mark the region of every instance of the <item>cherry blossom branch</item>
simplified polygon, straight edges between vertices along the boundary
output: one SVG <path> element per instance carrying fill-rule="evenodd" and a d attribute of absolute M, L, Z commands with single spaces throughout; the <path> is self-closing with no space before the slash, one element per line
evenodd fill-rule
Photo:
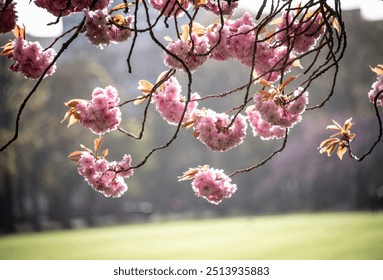
<path fill-rule="evenodd" d="M 148 95 L 144 96 L 145 97 L 140 97 L 126 101 L 118 105 L 120 107 L 128 103 L 136 101 L 142 99 L 147 99 L 147 103 L 145 107 L 143 115 L 143 119 L 141 123 L 141 128 L 140 132 L 138 136 L 136 136 L 132 133 L 128 132 L 124 130 L 120 127 L 117 129 L 121 132 L 130 137 L 132 137 L 137 140 L 142 139 L 144 133 L 148 110 L 150 105 L 153 93 L 162 85 L 172 76 L 177 72 L 173 69 L 171 69 L 167 71 L 167 72 L 153 87 Z"/>
<path fill-rule="evenodd" d="M 191 93 L 192 75 L 189 69 L 183 60 L 168 50 L 166 48 L 156 37 L 152 29 L 149 29 L 149 33 L 153 41 L 169 55 L 170 55 L 180 62 L 183 66 L 187 74 L 188 78 L 188 87 L 187 99 L 185 103 L 185 107 L 179 122 L 174 133 L 170 139 L 164 144 L 156 147 L 149 151 L 142 161 L 136 165 L 131 167 L 131 169 L 136 169 L 144 165 L 147 161 L 155 152 L 166 148 L 170 146 L 177 137 L 182 125 L 182 120 L 186 112 L 186 110 L 191 98 Z M 149 13 L 149 9 L 147 5 L 146 0 L 143 0 L 142 2 L 145 8 L 146 14 L 146 20 L 149 26 L 151 26 L 151 23 Z"/>
<path fill-rule="evenodd" d="M 376 95 L 373 102 L 374 106 L 375 113 L 378 123 L 379 132 L 378 136 L 376 140 L 367 152 L 360 157 L 359 158 L 355 155 L 353 154 L 350 143 L 349 146 L 349 156 L 359 162 L 363 161 L 367 156 L 371 154 L 374 149 L 381 140 L 383 135 L 383 131 L 382 120 L 380 115 L 378 106 L 377 102 L 379 98 L 379 97 L 383 92 L 383 90 L 380 90 Z"/>
<path fill-rule="evenodd" d="M 80 33 L 85 23 L 85 17 L 84 17 L 81 22 L 78 26 L 76 31 L 66 42 L 62 44 L 62 46 L 55 56 L 52 61 L 44 71 L 33 87 L 20 106 L 16 117 L 15 126 L 14 136 L 4 145 L 0 148 L 0 152 L 4 151 L 10 145 L 15 141 L 16 141 L 19 135 L 19 127 L 22 113 L 31 97 L 36 93 L 37 89 L 41 83 L 49 69 L 54 65 L 59 58 L 78 36 Z"/>
<path fill-rule="evenodd" d="M 284 150 L 287 144 L 288 136 L 288 129 L 286 129 L 284 138 L 283 139 L 282 146 L 277 150 L 272 153 L 266 158 L 260 162 L 255 165 L 252 166 L 244 169 L 241 169 L 237 170 L 229 175 L 227 176 L 232 177 L 240 173 L 246 173 L 258 168 L 264 165 L 278 154 Z"/>

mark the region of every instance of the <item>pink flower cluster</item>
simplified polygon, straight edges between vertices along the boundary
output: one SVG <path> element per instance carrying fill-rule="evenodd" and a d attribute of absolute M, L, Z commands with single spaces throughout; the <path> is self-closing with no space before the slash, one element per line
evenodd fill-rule
<path fill-rule="evenodd" d="M 205 36 L 207 37 L 210 49 L 213 49 L 210 56 L 214 59 L 223 61 L 229 58 L 234 58 L 241 62 L 244 65 L 251 67 L 253 63 L 254 50 L 255 52 L 254 65 L 255 69 L 259 76 L 262 75 L 264 79 L 274 82 L 280 78 L 281 69 L 286 74 L 291 68 L 291 63 L 285 64 L 286 57 L 289 62 L 292 62 L 285 46 L 279 46 L 271 45 L 270 43 L 261 41 L 256 43 L 256 26 L 250 13 L 244 13 L 242 17 L 235 20 L 227 20 L 221 31 L 221 25 L 217 25 L 209 28 Z M 220 35 L 221 37 L 220 43 L 217 45 Z"/>
<path fill-rule="evenodd" d="M 275 40 L 283 44 L 293 46 L 292 50 L 298 54 L 304 53 L 314 48 L 317 42 L 325 32 L 325 26 L 323 23 L 323 19 L 322 14 L 318 13 L 316 15 L 309 18 L 303 18 L 299 21 L 294 21 L 292 14 L 284 12 L 282 16 L 282 21 L 277 27 L 277 32 L 275 36 Z"/>
<path fill-rule="evenodd" d="M 243 64 L 247 66 L 252 66 L 252 61 L 254 49 L 254 46 L 256 38 L 254 30 L 255 26 L 252 15 L 246 12 L 242 16 L 242 17 L 235 20 L 231 20 L 226 22 L 231 32 L 229 36 L 229 41 L 227 42 L 229 46 L 228 49 L 233 57 L 240 61 Z"/>
<path fill-rule="evenodd" d="M 150 0 L 150 3 L 152 6 L 166 17 L 171 17 L 175 15 L 179 17 L 183 15 L 184 13 L 181 7 L 185 10 L 189 9 L 190 5 L 190 1 L 188 0 L 182 1 L 184 2 L 177 0 Z"/>
<path fill-rule="evenodd" d="M 5 9 L 5 0 L 0 0 L 0 33 L 4 34 L 10 31 L 15 27 L 16 23 L 17 17 L 15 9 L 15 3 L 10 3 Z"/>
<path fill-rule="evenodd" d="M 232 58 L 237 60 L 244 65 L 250 67 L 253 65 L 253 57 L 254 59 L 254 66 L 256 73 L 271 82 L 277 81 L 280 77 L 281 72 L 287 73 L 291 70 L 293 59 L 286 46 L 279 45 L 261 41 L 256 42 L 256 26 L 251 14 L 246 12 L 240 18 L 233 20 L 226 20 L 224 26 L 217 24 L 208 27 L 205 34 L 192 34 L 192 40 L 179 40 L 169 43 L 166 49 L 174 55 L 167 54 L 165 60 L 165 64 L 169 67 L 183 70 L 184 68 L 179 59 L 184 62 L 190 71 L 194 71 L 210 58 L 222 61 Z M 205 55 L 211 50 L 210 56 Z M 178 57 L 177 60 L 174 56 Z M 237 2 L 233 2 L 232 5 Z"/>
<path fill-rule="evenodd" d="M 221 10 L 223 15 L 231 15 L 233 12 L 238 6 L 238 2 L 231 2 L 230 6 L 227 2 L 221 1 Z M 218 1 L 214 0 L 207 0 L 207 3 L 201 6 L 205 9 L 219 16 L 220 12 L 218 4 Z"/>
<path fill-rule="evenodd" d="M 125 22 L 123 27 L 119 27 L 112 23 L 112 17 L 106 9 L 91 11 L 89 9 L 85 11 L 86 21 L 85 28 L 86 26 L 86 36 L 92 44 L 102 48 L 112 43 L 116 43 L 126 41 L 131 35 L 131 31 L 130 27 L 133 21 L 134 21 L 134 17 L 129 15 L 125 18 Z"/>
<path fill-rule="evenodd" d="M 180 95 L 181 91 L 181 86 L 178 81 L 175 77 L 171 77 L 154 93 L 153 98 L 155 101 L 157 110 L 161 115 L 169 124 L 178 125 L 181 119 L 185 106 L 186 98 Z M 190 101 L 186 110 L 184 117 L 182 121 L 183 123 L 188 120 L 190 114 L 196 109 L 198 105 L 198 101 Z M 194 92 L 191 96 L 191 100 L 200 98 L 199 94 Z"/>
<path fill-rule="evenodd" d="M 123 193 L 127 191 L 128 187 L 123 178 L 128 178 L 133 175 L 133 169 L 131 169 L 131 162 L 132 160 L 130 155 L 124 155 L 123 159 L 119 162 L 110 162 L 103 158 L 97 158 L 89 152 L 83 152 L 78 162 L 78 173 L 82 176 L 94 190 L 103 193 L 107 197 L 120 197 Z"/>
<path fill-rule="evenodd" d="M 278 96 L 273 100 L 263 100 L 263 96 L 257 93 L 254 97 L 255 105 L 248 107 L 246 111 L 252 128 L 254 136 L 259 135 L 263 139 L 282 138 L 285 133 L 285 129 L 293 127 L 296 123 L 300 121 L 303 113 L 308 103 L 308 92 L 303 92 L 303 88 L 299 88 L 294 91 L 294 96 L 289 100 L 282 96 Z"/>
<path fill-rule="evenodd" d="M 92 100 L 88 102 L 79 102 L 76 106 L 76 110 L 80 117 L 80 123 L 91 130 L 94 134 L 103 134 L 111 131 L 117 129 L 121 121 L 121 112 L 119 107 L 117 106 L 120 100 L 117 91 L 113 86 L 109 86 L 104 89 L 98 87 L 93 90 L 92 95 Z"/>
<path fill-rule="evenodd" d="M 246 110 L 253 133 L 254 136 L 260 136 L 260 138 L 264 140 L 275 139 L 279 139 L 284 137 L 285 133 L 285 128 L 278 126 L 273 125 L 263 120 L 260 114 L 256 109 L 255 111 L 255 106 L 249 106 Z"/>
<path fill-rule="evenodd" d="M 242 114 L 237 115 L 233 123 L 230 126 L 231 120 L 227 114 L 223 113 L 220 114 L 210 109 L 203 109 L 201 110 L 196 110 L 191 116 L 194 122 L 193 127 L 198 139 L 213 151 L 226 151 L 242 143 L 244 138 L 246 135 L 247 123 L 245 118 Z"/>
<path fill-rule="evenodd" d="M 208 56 L 202 54 L 206 54 L 209 50 L 208 39 L 204 36 L 197 36 L 196 34 L 192 34 L 193 43 L 190 41 L 186 41 L 179 39 L 176 41 L 172 42 L 171 41 L 167 47 L 167 50 L 172 53 L 184 62 L 190 71 L 193 72 L 205 62 L 208 58 Z M 184 67 L 181 62 L 171 55 L 167 54 L 165 59 L 165 63 L 168 67 L 177 69 L 184 70 Z"/>
<path fill-rule="evenodd" d="M 202 169 L 197 172 L 192 183 L 192 187 L 197 197 L 202 197 L 212 204 L 218 204 L 225 198 L 230 198 L 237 188 L 235 184 L 231 184 L 231 178 L 224 174 L 223 170 L 210 168 L 206 170 Z"/>
<path fill-rule="evenodd" d="M 19 37 L 13 41 L 13 51 L 8 57 L 13 59 L 15 62 L 10 68 L 11 71 L 24 73 L 25 77 L 33 79 L 38 79 L 48 67 L 53 60 L 56 54 L 56 52 L 51 48 L 44 50 L 41 46 L 39 42 L 29 42 L 25 40 L 21 37 Z M 50 67 L 46 74 L 48 76 L 53 74 L 57 68 L 55 64 Z"/>
<path fill-rule="evenodd" d="M 89 8 L 93 0 L 38 0 L 34 0 L 36 6 L 46 9 L 47 11 L 56 16 L 66 16 L 72 13 L 79 12 L 86 8 Z M 106 8 L 109 4 L 113 2 L 113 0 L 98 0 L 91 9 L 93 10 L 102 9 Z"/>
<path fill-rule="evenodd" d="M 377 94 L 381 93 L 380 94 L 378 98 L 377 99 L 377 103 L 375 103 L 379 106 L 383 106 L 383 93 L 382 93 L 379 92 L 383 91 L 383 74 L 377 76 L 377 81 L 372 84 L 372 89 L 369 91 L 368 96 L 370 101 L 371 103 L 372 101 L 373 104 Z"/>
<path fill-rule="evenodd" d="M 260 42 L 257 46 L 255 61 L 255 70 L 259 77 L 263 76 L 262 77 L 267 80 L 271 82 L 275 82 L 280 78 L 281 68 L 285 74 L 291 70 L 292 64 L 292 58 L 287 51 L 287 47 L 283 46 L 273 46 L 271 47 L 269 43 L 264 42 Z"/>

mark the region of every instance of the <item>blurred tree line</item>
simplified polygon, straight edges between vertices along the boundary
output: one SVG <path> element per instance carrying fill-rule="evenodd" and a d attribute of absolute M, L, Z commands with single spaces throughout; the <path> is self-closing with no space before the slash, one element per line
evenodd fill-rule
<path fill-rule="evenodd" d="M 133 73 L 127 74 L 126 58 L 129 50 L 129 45 L 111 46 L 102 51 L 89 45 L 84 38 L 77 41 L 60 61 L 56 74 L 44 80 L 37 93 L 32 98 L 22 116 L 19 140 L 0 155 L 0 232 L 5 233 L 32 229 L 37 231 L 53 227 L 68 228 L 79 226 L 92 226 L 107 222 L 125 222 L 157 215 L 189 216 L 255 214 L 300 211 L 347 210 L 376 209 L 378 200 L 383 198 L 383 179 L 379 171 L 383 156 L 382 144 L 379 144 L 373 155 L 359 163 L 346 158 L 342 161 L 319 154 L 317 148 L 320 142 L 330 134 L 325 128 L 333 118 L 341 122 L 352 116 L 355 123 L 353 130 L 357 135 L 353 143 L 354 151 L 364 153 L 377 137 L 378 127 L 372 104 L 368 100 L 367 93 L 376 76 L 370 71 L 368 66 L 383 63 L 381 48 L 383 29 L 383 22 L 362 22 L 358 12 L 344 12 L 344 19 L 348 33 L 348 43 L 346 55 L 342 61 L 335 95 L 321 110 L 305 112 L 302 123 L 293 128 L 289 136 L 287 148 L 269 163 L 253 172 L 235 176 L 233 180 L 239 188 L 232 198 L 216 206 L 194 196 L 189 182 L 177 182 L 177 177 L 189 168 L 205 163 L 231 173 L 234 167 L 245 167 L 257 163 L 282 145 L 280 141 L 264 141 L 252 137 L 250 128 L 244 144 L 223 154 L 208 151 L 202 144 L 191 136 L 191 131 L 184 130 L 170 148 L 154 154 L 143 168 L 135 171 L 136 175 L 128 180 L 129 190 L 123 197 L 116 199 L 106 198 L 95 192 L 77 173 L 76 166 L 66 158 L 69 153 L 79 149 L 79 143 L 91 147 L 95 136 L 79 125 L 68 128 L 60 122 L 66 110 L 64 102 L 73 98 L 89 99 L 94 87 L 116 86 L 123 101 L 138 96 L 137 83 L 141 78 L 154 82 L 158 74 L 165 70 L 159 51 L 143 36 L 139 38 L 132 63 Z M 111 151 L 110 157 L 118 161 L 124 153 L 132 153 L 134 163 L 139 162 L 151 148 L 166 142 L 176 129 L 166 124 L 152 107 L 149 112 L 149 122 L 142 141 L 137 142 L 118 132 L 105 136 L 103 147 Z M 13 134 L 15 118 L 20 104 L 35 83 L 7 70 L 10 62 L 2 57 L 0 77 L 2 103 L 0 107 L 0 142 L 5 143 Z M 203 95 L 234 88 L 241 82 L 249 78 L 246 70 L 233 60 L 228 67 L 222 67 L 219 62 L 208 63 L 194 76 L 197 81 L 192 89 Z M 122 126 L 130 131 L 140 131 L 142 107 L 124 106 Z M 310 105 L 318 103 L 328 91 L 326 77 L 322 76 L 310 89 L 312 98 Z M 230 107 L 216 100 L 210 105 L 222 111 Z M 8 38 L 2 38 L 2 46 Z M 65 24 L 72 26 L 71 20 Z"/>

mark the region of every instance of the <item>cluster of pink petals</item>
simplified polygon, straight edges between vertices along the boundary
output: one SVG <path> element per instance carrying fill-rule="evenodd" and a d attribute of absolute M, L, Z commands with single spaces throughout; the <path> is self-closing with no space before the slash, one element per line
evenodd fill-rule
<path fill-rule="evenodd" d="M 110 162 L 103 158 L 95 158 L 90 152 L 83 152 L 78 162 L 78 173 L 82 176 L 94 190 L 103 193 L 107 197 L 120 197 L 123 193 L 127 191 L 128 187 L 123 179 L 133 175 L 133 169 L 131 169 L 131 162 L 132 160 L 130 155 L 124 155 L 123 159 L 119 162 Z"/>
<path fill-rule="evenodd" d="M 202 169 L 197 172 L 192 183 L 192 187 L 197 197 L 202 197 L 212 204 L 218 204 L 225 198 L 230 198 L 237 188 L 235 184 L 231 184 L 231 178 L 224 174 L 223 170 L 210 168 L 206 170 Z"/>
<path fill-rule="evenodd" d="M 80 12 L 84 9 L 89 8 L 93 1 L 94 0 L 38 0 L 34 0 L 36 6 L 46 9 L 47 11 L 56 16 L 66 16 L 72 13 Z M 113 2 L 113 0 L 99 0 L 92 6 L 92 10 L 102 9 L 106 8 L 109 4 Z"/>
<path fill-rule="evenodd" d="M 287 51 L 287 47 L 283 46 L 272 46 L 266 42 L 259 42 L 257 46 L 255 61 L 255 70 L 259 77 L 263 76 L 262 77 L 267 80 L 271 82 L 275 82 L 280 78 L 281 68 L 285 74 L 291 70 L 292 64 L 292 59 L 290 55 Z"/>
<path fill-rule="evenodd" d="M 323 23 L 323 19 L 322 15 L 318 12 L 315 16 L 308 18 L 304 18 L 299 21 L 293 21 L 293 17 L 291 13 L 283 13 L 282 17 L 282 21 L 277 27 L 277 32 L 275 36 L 276 41 L 286 45 L 290 45 L 294 47 L 292 49 L 295 53 L 300 54 L 306 52 L 314 48 L 317 42 L 325 32 L 325 26 Z"/>
<path fill-rule="evenodd" d="M 207 28 L 206 34 L 200 35 L 192 34 L 192 40 L 185 41 L 180 39 L 169 44 L 166 49 L 174 55 L 167 54 L 165 60 L 165 64 L 169 67 L 182 70 L 185 68 L 179 60 L 184 62 L 191 72 L 195 71 L 199 67 L 210 58 L 222 61 L 232 58 L 237 60 L 244 65 L 250 67 L 254 64 L 255 72 L 261 77 L 271 82 L 277 81 L 280 77 L 281 72 L 286 73 L 291 70 L 293 60 L 291 54 L 287 52 L 287 47 L 280 44 L 271 44 L 268 42 L 256 41 L 256 25 L 251 14 L 246 12 L 240 18 L 233 20 L 226 20 L 223 27 L 219 24 Z M 209 56 L 205 55 L 211 51 Z"/>
<path fill-rule="evenodd" d="M 368 95 L 370 102 L 374 103 L 377 94 L 380 94 L 377 99 L 377 100 L 376 104 L 379 106 L 383 106 L 383 74 L 377 76 L 377 81 L 372 84 L 372 87 L 368 94 Z"/>
<path fill-rule="evenodd" d="M 239 18 L 234 20 L 230 20 L 226 22 L 226 23 L 231 31 L 228 43 L 229 47 L 228 49 L 233 57 L 240 61 L 243 64 L 247 66 L 251 66 L 253 57 L 255 40 L 256 40 L 254 29 L 256 26 L 250 13 L 246 12 Z"/>
<path fill-rule="evenodd" d="M 208 31 L 205 35 L 208 39 L 209 46 L 212 50 L 210 58 L 222 61 L 232 58 L 236 59 L 244 65 L 250 67 L 253 65 L 253 56 L 254 58 L 254 67 L 258 75 L 271 82 L 277 81 L 280 77 L 281 69 L 285 73 L 290 72 L 292 61 L 287 52 L 287 48 L 284 46 L 271 45 L 270 43 L 260 41 L 256 43 L 256 26 L 250 13 L 245 12 L 241 18 L 233 20 L 227 20 L 222 28 L 219 24 L 208 29 Z M 289 64 L 285 62 L 287 56 Z"/>
<path fill-rule="evenodd" d="M 189 71 L 193 72 L 205 62 L 208 58 L 208 56 L 203 54 L 205 54 L 209 51 L 209 47 L 208 40 L 205 36 L 197 36 L 196 34 L 192 34 L 193 43 L 190 41 L 185 41 L 180 39 L 176 40 L 178 41 L 170 42 L 166 49 L 185 63 Z M 165 59 L 165 63 L 168 67 L 177 69 L 184 70 L 184 67 L 180 61 L 171 55 L 167 54 Z"/>
<path fill-rule="evenodd" d="M 157 110 L 161 115 L 169 124 L 178 125 L 180 121 L 185 108 L 186 101 L 185 97 L 180 95 L 182 88 L 178 81 L 175 77 L 171 77 L 154 93 L 153 98 L 155 101 Z M 182 124 L 183 123 L 188 120 L 190 114 L 196 109 L 198 105 L 198 101 L 190 101 L 187 108 L 184 116 L 182 120 Z M 194 92 L 191 96 L 191 100 L 200 98 L 199 94 Z"/>
<path fill-rule="evenodd" d="M 4 34 L 5 33 L 10 32 L 15 27 L 16 23 L 17 17 L 15 9 L 15 3 L 10 3 L 5 9 L 5 0 L 0 0 L 0 33 Z"/>
<path fill-rule="evenodd" d="M 88 8 L 85 12 L 86 20 L 85 29 L 86 27 L 86 36 L 92 44 L 102 48 L 111 44 L 126 41 L 131 35 L 131 31 L 130 27 L 133 21 L 134 21 L 134 17 L 129 15 L 125 19 L 126 23 L 126 27 L 119 27 L 115 26 L 112 22 L 112 17 L 106 9 L 91 11 Z"/>
<path fill-rule="evenodd" d="M 238 2 L 231 2 L 230 6 L 227 2 L 221 1 L 220 0 L 222 16 L 223 15 L 231 15 L 238 6 Z M 217 15 L 221 14 L 220 13 L 219 5 L 217 0 L 207 0 L 207 3 L 201 6 L 205 9 Z"/>
<path fill-rule="evenodd" d="M 246 119 L 242 114 L 238 114 L 233 122 L 230 126 L 232 120 L 226 113 L 217 113 L 210 109 L 203 109 L 201 110 L 196 110 L 191 116 L 194 122 L 193 127 L 196 134 L 199 140 L 212 150 L 221 152 L 226 151 L 242 143 L 244 138 L 246 135 L 247 124 Z"/>
<path fill-rule="evenodd" d="M 179 3 L 182 1 L 174 0 L 151 0 L 149 1 L 152 6 L 166 17 L 171 17 L 175 15 L 179 17 L 183 15 L 184 13 L 185 12 L 181 9 L 188 10 L 191 5 L 190 6 L 190 1 L 186 0 L 181 4 Z"/>
<path fill-rule="evenodd" d="M 25 40 L 21 37 L 19 37 L 13 41 L 13 52 L 8 56 L 16 62 L 9 68 L 15 72 L 20 72 L 24 74 L 28 78 L 34 79 L 38 79 L 48 67 L 53 60 L 56 54 L 56 52 L 51 48 L 44 50 L 41 46 L 39 42 L 29 42 Z M 56 66 L 54 63 L 49 69 L 45 75 L 52 75 L 56 70 Z"/>
<path fill-rule="evenodd" d="M 222 28 L 221 26 L 223 25 L 218 25 L 214 28 L 210 30 L 206 33 L 206 36 L 210 45 L 210 47 L 212 50 L 210 57 L 216 60 L 223 61 L 224 61 L 232 57 L 232 55 L 229 49 L 229 44 L 226 43 L 229 42 L 229 37 L 231 32 L 229 27 L 226 23 Z"/>
<path fill-rule="evenodd" d="M 305 110 L 308 103 L 308 92 L 303 92 L 303 88 L 299 88 L 294 91 L 294 97 L 283 105 L 277 105 L 274 100 L 263 100 L 262 94 L 255 94 L 254 99 L 255 105 L 248 107 L 246 111 L 252 128 L 254 136 L 258 135 L 263 139 L 281 138 L 285 135 L 285 130 L 292 127 L 302 119 L 302 114 Z"/>
<path fill-rule="evenodd" d="M 91 101 L 87 102 L 81 102 L 76 105 L 76 110 L 80 117 L 80 123 L 84 126 L 90 129 L 93 133 L 98 134 L 103 134 L 117 129 L 121 121 L 121 112 L 119 107 L 117 106 L 120 100 L 117 91 L 113 86 L 109 86 L 104 89 L 99 87 L 95 88 L 93 92 Z"/>
<path fill-rule="evenodd" d="M 277 139 L 283 138 L 285 134 L 285 128 L 278 126 L 273 125 L 263 120 L 260 114 L 256 109 L 255 111 L 255 106 L 249 106 L 246 110 L 253 133 L 254 136 L 259 136 L 262 140 Z"/>

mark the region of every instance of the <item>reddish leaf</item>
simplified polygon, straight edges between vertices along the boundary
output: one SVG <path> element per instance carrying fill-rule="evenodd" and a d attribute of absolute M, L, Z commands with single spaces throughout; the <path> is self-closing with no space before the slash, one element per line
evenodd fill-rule
<path fill-rule="evenodd" d="M 100 136 L 98 139 L 97 137 L 94 141 L 94 151 L 96 155 L 98 151 L 100 146 L 101 146 L 101 145 L 103 141 L 103 140 Z"/>

